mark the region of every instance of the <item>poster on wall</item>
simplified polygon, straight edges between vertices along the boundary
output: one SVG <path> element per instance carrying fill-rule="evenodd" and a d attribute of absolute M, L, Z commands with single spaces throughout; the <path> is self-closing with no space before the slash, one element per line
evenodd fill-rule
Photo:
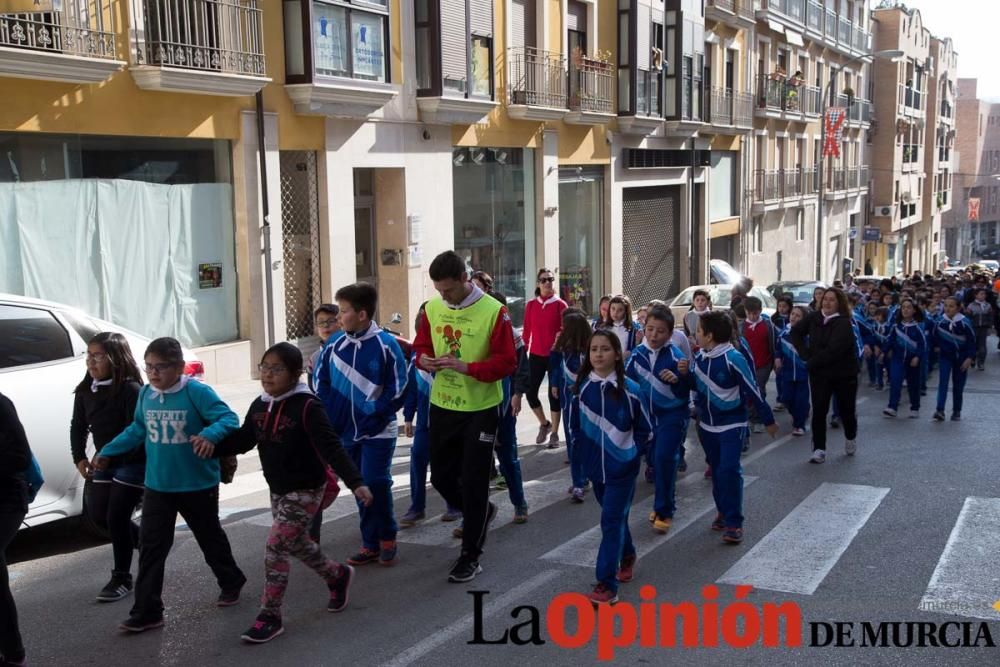
<path fill-rule="evenodd" d="M 199 289 L 213 289 L 222 287 L 222 283 L 223 267 L 222 263 L 202 263 L 198 265 Z"/>
<path fill-rule="evenodd" d="M 377 15 L 354 12 L 351 17 L 353 40 L 353 63 L 355 76 L 380 81 L 384 80 L 384 68 L 382 41 L 382 18 Z"/>
<path fill-rule="evenodd" d="M 345 42 L 346 38 L 345 9 L 316 3 L 314 7 L 314 43 L 315 65 L 317 71 L 323 73 L 347 73 L 345 60 L 346 54 Z"/>

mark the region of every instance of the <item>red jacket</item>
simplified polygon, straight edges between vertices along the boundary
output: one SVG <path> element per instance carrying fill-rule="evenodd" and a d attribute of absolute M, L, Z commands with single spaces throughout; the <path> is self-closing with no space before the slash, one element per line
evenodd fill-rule
<path fill-rule="evenodd" d="M 555 294 L 547 300 L 543 300 L 540 296 L 533 299 L 526 304 L 522 337 L 528 349 L 528 353 L 532 355 L 548 357 L 553 348 L 557 336 L 561 328 L 563 311 L 567 308 L 567 304 Z"/>
<path fill-rule="evenodd" d="M 742 327 L 744 337 L 748 344 L 757 369 L 762 368 L 773 362 L 775 345 L 774 328 L 770 321 L 762 316 L 755 326 L 745 320 Z"/>
<path fill-rule="evenodd" d="M 487 383 L 498 382 L 513 374 L 517 367 L 517 356 L 515 350 L 512 324 L 506 307 L 501 307 L 491 336 L 488 357 L 481 361 L 468 363 L 469 376 L 481 382 Z M 425 314 L 420 317 L 415 337 L 412 343 L 412 348 L 416 355 L 417 366 L 425 370 L 418 362 L 422 354 L 435 358 L 430 324 Z M 475 302 L 474 298 L 467 306 Z"/>

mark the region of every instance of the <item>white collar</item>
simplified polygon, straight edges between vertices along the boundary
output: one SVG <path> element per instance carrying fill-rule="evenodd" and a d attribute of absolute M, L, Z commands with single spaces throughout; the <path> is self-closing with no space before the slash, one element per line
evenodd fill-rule
<path fill-rule="evenodd" d="M 722 356 L 729 351 L 735 349 L 732 344 L 727 342 L 716 346 L 709 350 L 703 348 L 699 353 L 709 358 L 716 358 Z"/>
<path fill-rule="evenodd" d="M 600 376 L 592 370 L 588 378 L 590 382 L 601 384 L 610 384 L 617 388 L 618 385 L 616 375 L 612 374 L 605 378 Z"/>
<path fill-rule="evenodd" d="M 184 389 L 191 379 L 188 375 L 182 375 L 178 381 L 178 382 L 169 388 L 162 391 L 150 385 L 151 391 L 151 397 L 154 399 L 158 398 L 162 405 L 165 401 L 165 395 L 177 393 Z"/>
<path fill-rule="evenodd" d="M 109 386 L 113 384 L 113 377 L 112 379 L 102 380 L 92 380 L 91 387 L 91 391 L 96 394 L 101 386 Z"/>
<path fill-rule="evenodd" d="M 344 338 L 349 344 L 353 344 L 360 347 L 363 342 L 378 335 L 382 330 L 375 321 L 371 321 L 369 327 L 364 332 L 356 334 L 355 333 L 345 332 Z"/>
<path fill-rule="evenodd" d="M 547 299 L 543 299 L 540 295 L 536 297 L 537 302 L 541 304 L 543 308 L 548 305 L 559 301 L 558 295 L 554 293 L 552 296 Z"/>
<path fill-rule="evenodd" d="M 268 412 L 270 412 L 274 404 L 284 400 L 294 395 L 302 393 L 311 394 L 312 393 L 306 384 L 300 382 L 292 389 L 279 396 L 275 397 L 265 392 L 260 395 L 260 399 L 264 402 L 268 404 Z"/>
<path fill-rule="evenodd" d="M 824 325 L 831 321 L 832 320 L 840 316 L 840 312 L 837 312 L 831 315 L 823 315 L 823 323 Z M 820 311 L 821 313 L 822 315 L 822 311 Z"/>
<path fill-rule="evenodd" d="M 954 324 L 959 322 L 966 318 L 964 316 L 961 312 L 957 312 L 955 318 L 950 318 L 946 315 L 942 314 L 942 318 L 950 323 Z"/>
<path fill-rule="evenodd" d="M 749 318 L 745 320 L 747 325 L 748 324 L 751 328 L 751 329 L 755 329 L 757 325 L 761 324 L 763 321 L 763 317 L 759 317 L 757 320 L 753 321 L 752 322 Z"/>
<path fill-rule="evenodd" d="M 443 300 L 445 304 L 449 309 L 456 310 L 467 308 L 476 302 L 486 294 L 473 282 L 470 282 L 471 288 L 470 292 L 459 305 L 455 305 Z"/>

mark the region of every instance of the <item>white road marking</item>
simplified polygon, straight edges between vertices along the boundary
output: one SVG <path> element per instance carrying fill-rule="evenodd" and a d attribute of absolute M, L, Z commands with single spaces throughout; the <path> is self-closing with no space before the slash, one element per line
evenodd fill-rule
<path fill-rule="evenodd" d="M 384 667 L 405 667 L 418 661 L 426 655 L 462 634 L 470 632 L 475 618 L 470 614 L 466 614 L 459 620 L 446 627 L 436 631 L 430 636 L 402 652 L 386 663 Z M 488 618 L 507 611 L 526 596 L 561 575 L 561 570 L 544 570 L 527 580 L 485 604 L 483 610 L 483 619 Z"/>
<path fill-rule="evenodd" d="M 629 527 L 639 560 L 652 551 L 675 537 L 682 531 L 715 509 L 711 485 L 706 479 L 699 485 L 684 480 L 686 487 L 694 487 L 677 496 L 677 505 L 672 527 L 666 536 L 654 532 L 647 518 L 653 509 L 654 494 L 631 507 L 629 522 Z M 565 564 L 584 567 L 594 567 L 602 537 L 600 525 L 591 528 L 544 554 L 539 558 Z M 758 478 L 750 476 L 744 476 L 744 489 Z M 705 523 L 706 532 L 710 526 Z"/>
<path fill-rule="evenodd" d="M 967 497 L 919 606 L 922 611 L 939 612 L 994 621 L 1000 620 L 1000 612 L 992 606 L 1000 599 L 1000 554 L 995 541 L 1000 532 L 1000 498 Z"/>
<path fill-rule="evenodd" d="M 809 595 L 814 593 L 887 494 L 889 489 L 862 485 L 823 483 L 806 498 L 745 555 L 717 580 L 719 583 L 752 585 L 756 588 Z"/>

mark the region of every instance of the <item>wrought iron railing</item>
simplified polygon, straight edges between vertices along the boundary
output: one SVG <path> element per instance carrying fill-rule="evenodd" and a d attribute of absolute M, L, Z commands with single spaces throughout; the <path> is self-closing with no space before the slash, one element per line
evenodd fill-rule
<path fill-rule="evenodd" d="M 741 128 L 751 128 L 753 125 L 753 111 L 754 99 L 751 93 L 742 91 L 734 93 L 734 125 Z"/>
<path fill-rule="evenodd" d="M 802 197 L 815 194 L 818 189 L 817 167 L 796 167 L 787 169 L 769 170 L 754 170 L 754 200 L 759 202 Z"/>
<path fill-rule="evenodd" d="M 712 124 L 727 126 L 734 125 L 734 98 L 732 89 L 721 88 L 713 86 L 711 89 L 709 99 L 709 119 Z"/>
<path fill-rule="evenodd" d="M 615 82 L 615 67 L 609 63 L 586 57 L 570 58 L 569 78 L 570 86 L 570 110 L 609 114 L 613 113 L 613 94 Z"/>
<path fill-rule="evenodd" d="M 794 83 L 790 80 L 770 75 L 760 75 L 758 79 L 757 96 L 757 108 L 810 114 L 818 116 L 821 112 L 821 92 L 819 88 L 798 83 Z"/>
<path fill-rule="evenodd" d="M 754 173 L 754 199 L 757 201 L 764 201 L 780 199 L 782 189 L 781 170 L 756 170 Z"/>
<path fill-rule="evenodd" d="M 558 108 L 566 108 L 567 104 L 566 87 L 565 60 L 557 54 L 531 47 L 513 47 L 509 49 L 510 73 L 510 100 L 512 104 Z"/>
<path fill-rule="evenodd" d="M 115 21 L 116 11 L 111 0 L 90 0 L 86 2 L 68 0 L 60 5 L 61 10 L 55 11 L 9 14 L 0 14 L 0 46 L 42 51 L 89 58 L 112 59 L 116 58 L 115 45 Z"/>
<path fill-rule="evenodd" d="M 131 0 L 134 14 L 133 26 L 138 26 L 136 37 L 136 62 L 141 64 L 230 73 L 251 76 L 262 76 L 266 75 L 262 23 L 262 11 L 256 0 Z"/>
<path fill-rule="evenodd" d="M 923 94 L 922 92 L 904 84 L 900 84 L 900 101 L 904 106 L 918 111 L 923 108 Z"/>

